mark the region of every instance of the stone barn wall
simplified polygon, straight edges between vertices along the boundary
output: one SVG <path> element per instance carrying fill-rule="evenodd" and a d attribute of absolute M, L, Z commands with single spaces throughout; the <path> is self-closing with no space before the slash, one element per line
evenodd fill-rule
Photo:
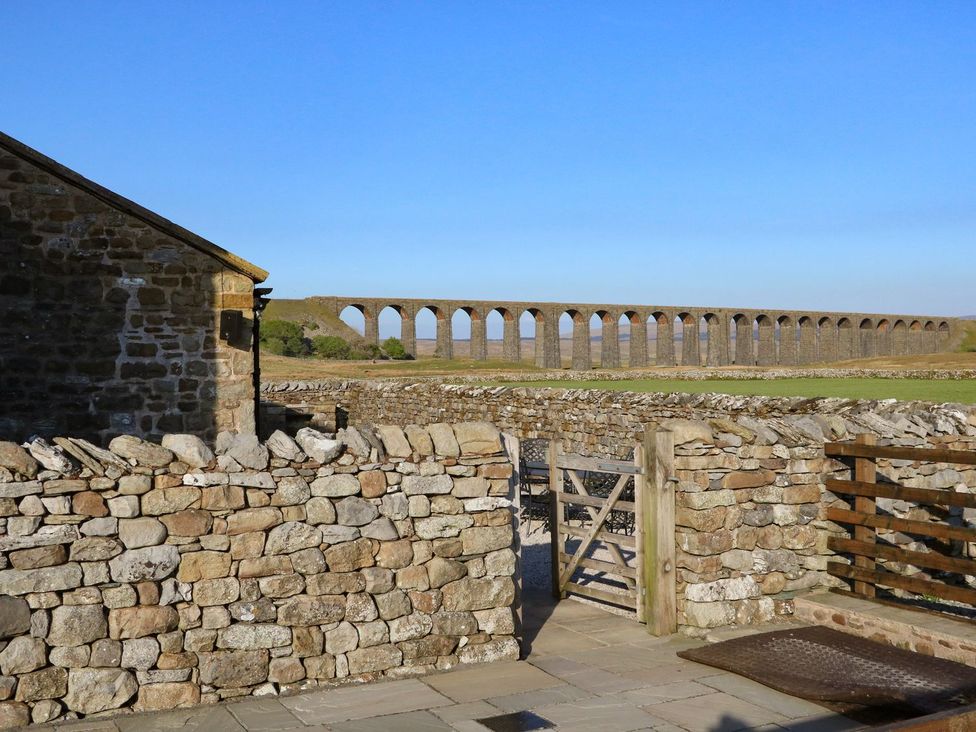
<path fill-rule="evenodd" d="M 31 435 L 69 434 L 102 442 L 124 432 L 158 439 L 166 432 L 189 432 L 212 439 L 220 429 L 254 430 L 253 360 L 250 323 L 254 286 L 266 273 L 0 134 L 0 338 L 0 439 L 24 440 Z M 244 327 L 232 341 L 217 337 L 221 313 L 227 309 L 244 313 Z"/>
<path fill-rule="evenodd" d="M 313 430 L 302 430 L 295 441 L 279 432 L 262 445 L 254 436 L 219 435 L 215 454 L 197 437 L 168 435 L 161 446 L 127 436 L 114 439 L 108 451 L 74 440 L 72 453 L 34 443 L 32 454 L 12 443 L 0 444 L 0 728 L 128 708 L 139 711 L 209 703 L 243 695 L 293 692 L 323 684 L 426 672 L 465 663 L 516 658 L 512 466 L 498 430 L 484 422 L 416 428 L 347 429 L 335 441 Z"/>

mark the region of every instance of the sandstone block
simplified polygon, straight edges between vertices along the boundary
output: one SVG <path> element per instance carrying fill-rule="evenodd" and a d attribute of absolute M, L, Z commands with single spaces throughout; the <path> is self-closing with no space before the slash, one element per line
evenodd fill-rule
<path fill-rule="evenodd" d="M 340 455 L 342 451 L 341 443 L 316 430 L 306 427 L 298 431 L 295 439 L 305 453 L 312 459 L 322 464 L 330 463 Z"/>
<path fill-rule="evenodd" d="M 430 539 L 454 537 L 458 536 L 462 530 L 471 527 L 474 523 L 474 519 L 469 515 L 435 516 L 416 519 L 414 523 L 417 536 L 423 539 Z"/>
<path fill-rule="evenodd" d="M 514 541 L 511 526 L 495 527 L 474 527 L 465 529 L 460 532 L 460 537 L 462 541 L 463 553 L 467 555 L 480 554 L 510 547 Z"/>
<path fill-rule="evenodd" d="M 189 509 L 161 517 L 161 521 L 166 527 L 170 536 L 197 537 L 205 535 L 209 532 L 213 524 L 213 515 L 208 511 L 197 509 Z"/>
<path fill-rule="evenodd" d="M 397 589 L 384 594 L 376 595 L 375 598 L 380 618 L 387 621 L 409 614 L 412 610 L 412 604 L 407 594 L 401 590 Z"/>
<path fill-rule="evenodd" d="M 376 426 L 376 431 L 381 440 L 388 455 L 392 457 L 410 457 L 412 453 L 412 449 L 404 433 L 399 427 L 384 425 Z"/>
<path fill-rule="evenodd" d="M 0 571 L 0 590 L 9 595 L 17 596 L 31 593 L 48 592 L 53 592 L 73 589 L 81 585 L 83 575 L 81 567 L 76 562 L 52 567 L 26 570 L 12 569 Z M 3 624 L 0 620 L 0 629 Z"/>
<path fill-rule="evenodd" d="M 359 473 L 357 477 L 360 484 L 363 497 L 368 498 L 378 498 L 385 495 L 387 486 L 386 476 L 384 472 L 380 470 L 370 470 Z"/>
<path fill-rule="evenodd" d="M 347 427 L 338 431 L 336 438 L 344 447 L 348 452 L 363 459 L 369 458 L 372 450 L 372 446 L 369 441 L 361 432 L 354 427 Z"/>
<path fill-rule="evenodd" d="M 177 579 L 182 582 L 195 582 L 200 580 L 220 578 L 228 576 L 232 561 L 229 552 L 200 551 L 183 554 L 180 559 Z"/>
<path fill-rule="evenodd" d="M 443 596 L 443 609 L 450 611 L 466 611 L 481 610 L 499 607 L 509 607 L 514 601 L 514 584 L 510 578 L 482 578 L 478 579 L 467 577 L 447 584 L 442 588 Z"/>
<path fill-rule="evenodd" d="M 388 517 L 382 516 L 375 519 L 366 525 L 360 528 L 360 532 L 363 537 L 374 539 L 380 541 L 393 541 L 398 539 L 400 535 L 394 523 Z"/>
<path fill-rule="evenodd" d="M 109 567 L 113 581 L 123 583 L 134 583 L 147 580 L 158 581 L 170 576 L 181 562 L 177 547 L 170 545 L 161 545 L 126 551 L 109 561 Z"/>
<path fill-rule="evenodd" d="M 159 545 L 163 543 L 167 537 L 168 533 L 164 524 L 157 519 L 148 517 L 141 518 L 125 519 L 119 521 L 118 530 L 120 540 L 129 550 Z"/>
<path fill-rule="evenodd" d="M 363 526 L 374 520 L 379 514 L 378 508 L 368 501 L 356 496 L 349 496 L 337 502 L 336 507 L 338 524 L 345 526 Z"/>
<path fill-rule="evenodd" d="M 355 476 L 349 474 L 341 473 L 317 478 L 311 483 L 311 492 L 313 496 L 333 498 L 341 498 L 358 494 L 361 489 L 361 485 Z"/>
<path fill-rule="evenodd" d="M 200 687 L 196 684 L 188 682 L 164 682 L 145 685 L 139 688 L 137 702 L 133 705 L 134 711 L 157 711 L 194 706 L 200 703 Z"/>
<path fill-rule="evenodd" d="M 311 679 L 324 680 L 336 678 L 336 658 L 330 654 L 324 654 L 305 658 L 304 663 L 307 677 Z"/>
<path fill-rule="evenodd" d="M 21 675 L 18 682 L 16 700 L 24 702 L 34 702 L 46 699 L 59 699 L 65 696 L 68 689 L 68 671 L 62 668 L 50 667 L 45 669 Z"/>
<path fill-rule="evenodd" d="M 502 451 L 500 431 L 492 424 L 487 422 L 463 422 L 455 425 L 453 430 L 461 451 L 461 455 L 489 455 Z"/>
<path fill-rule="evenodd" d="M 260 443 L 256 435 L 246 434 L 235 434 L 229 438 L 224 449 L 218 451 L 232 458 L 243 467 L 255 470 L 263 470 L 268 467 L 269 455 L 268 449 Z"/>
<path fill-rule="evenodd" d="M 268 535 L 265 549 L 266 553 L 273 555 L 278 554 L 288 554 L 309 548 L 317 548 L 321 541 L 321 531 L 313 526 L 300 522 L 287 522 L 273 528 Z"/>
<path fill-rule="evenodd" d="M 275 430 L 267 440 L 265 444 L 272 455 L 275 457 L 294 462 L 301 462 L 305 459 L 305 455 L 299 446 L 297 442 L 281 430 Z"/>
<path fill-rule="evenodd" d="M 288 646 L 291 642 L 292 636 L 290 628 L 274 624 L 235 624 L 223 629 L 218 632 L 216 647 L 223 649 L 250 650 L 268 649 Z"/>
<path fill-rule="evenodd" d="M 409 500 L 403 493 L 397 492 L 388 494 L 382 496 L 380 508 L 380 513 L 384 516 L 392 520 L 401 520 L 407 518 L 409 514 Z"/>
<path fill-rule="evenodd" d="M 458 657 L 461 663 L 486 663 L 507 660 L 517 660 L 519 655 L 518 642 L 513 638 L 492 639 L 486 643 L 466 646 L 458 652 Z"/>
<path fill-rule="evenodd" d="M 359 635 L 355 626 L 349 622 L 343 621 L 335 628 L 325 633 L 325 649 L 329 654 L 336 655 L 351 651 L 358 647 L 359 643 Z"/>
<path fill-rule="evenodd" d="M 328 548 L 324 553 L 328 568 L 333 572 L 349 572 L 374 565 L 374 542 L 369 539 L 358 539 L 358 540 L 335 545 Z"/>
<path fill-rule="evenodd" d="M 255 578 L 276 575 L 292 574 L 294 570 L 293 564 L 287 555 L 241 559 L 237 575 L 242 579 Z"/>
<path fill-rule="evenodd" d="M 12 640 L 0 654 L 0 671 L 6 676 L 12 676 L 27 673 L 44 667 L 47 662 L 47 647 L 43 640 L 27 636 L 20 636 Z"/>
<path fill-rule="evenodd" d="M 267 649 L 256 650 L 222 651 L 199 654 L 199 670 L 201 683 L 217 687 L 238 688 L 259 684 L 267 680 L 269 669 L 269 653 Z"/>
<path fill-rule="evenodd" d="M 155 638 L 147 637 L 124 640 L 121 662 L 121 667 L 143 670 L 147 670 L 155 665 L 160 654 L 159 642 Z"/>
<path fill-rule="evenodd" d="M 20 635 L 29 631 L 31 623 L 31 613 L 30 608 L 26 600 L 6 595 L 0 595 L 0 641 Z"/>
<path fill-rule="evenodd" d="M 351 651 L 347 655 L 350 675 L 382 671 L 400 666 L 403 657 L 401 651 L 394 645 L 380 645 Z"/>
<path fill-rule="evenodd" d="M 17 569 L 32 569 L 59 565 L 68 561 L 68 553 L 64 546 L 59 544 L 11 552 L 9 556 L 10 563 Z"/>
<path fill-rule="evenodd" d="M 467 576 L 467 568 L 463 563 L 448 559 L 434 556 L 426 565 L 431 588 L 439 588 L 449 583 Z"/>
<path fill-rule="evenodd" d="M 29 705 L 19 702 L 5 701 L 0 703 L 0 729 L 10 729 L 20 727 L 26 727 L 31 721 Z"/>
<path fill-rule="evenodd" d="M 460 477 L 454 479 L 453 495 L 458 498 L 465 499 L 478 498 L 487 497 L 490 486 L 488 480 L 482 477 Z"/>
<path fill-rule="evenodd" d="M 404 476 L 401 486 L 404 494 L 408 496 L 421 495 L 448 494 L 453 490 L 454 484 L 452 477 L 446 474 L 441 474 L 432 476 L 412 475 Z"/>
<path fill-rule="evenodd" d="M 346 603 L 344 597 L 340 596 L 320 595 L 322 596 L 300 596 L 288 599 L 278 610 L 278 623 L 287 626 L 302 626 L 321 625 L 340 621 L 344 618 Z"/>
<path fill-rule="evenodd" d="M 284 658 L 277 658 L 271 659 L 269 666 L 269 681 L 280 684 L 291 684 L 302 680 L 305 676 L 305 669 L 300 659 L 289 657 Z"/>
<path fill-rule="evenodd" d="M 116 640 L 129 639 L 157 635 L 175 630 L 179 623 L 179 614 L 172 606 L 138 606 L 134 607 L 112 609 L 109 613 L 109 638 Z"/>
<path fill-rule="evenodd" d="M 227 518 L 227 534 L 231 536 L 252 532 L 265 531 L 282 523 L 282 514 L 278 508 L 268 507 L 261 507 L 242 510 L 231 514 Z"/>
<path fill-rule="evenodd" d="M 56 646 L 74 646 L 87 644 L 105 637 L 107 633 L 107 625 L 102 605 L 67 605 L 54 608 L 51 615 L 51 621 L 47 639 L 50 644 Z"/>
<path fill-rule="evenodd" d="M 25 478 L 31 479 L 36 476 L 39 466 L 37 460 L 22 447 L 13 442 L 3 441 L 0 444 L 0 465 L 15 474 L 19 474 Z"/>
<path fill-rule="evenodd" d="M 121 669 L 90 669 L 72 669 L 68 675 L 67 694 L 64 701 L 68 708 L 82 714 L 93 714 L 121 707 L 137 693 L 138 687 L 135 677 L 129 672 Z"/>
<path fill-rule="evenodd" d="M 407 426 L 403 429 L 413 451 L 423 458 L 434 454 L 434 447 L 430 436 L 424 428 L 414 424 Z"/>
<path fill-rule="evenodd" d="M 273 506 L 293 506 L 303 504 L 310 498 L 311 494 L 310 488 L 306 481 L 300 477 L 284 477 L 279 480 L 277 489 L 270 499 Z"/>
<path fill-rule="evenodd" d="M 393 619 L 388 622 L 391 643 L 420 638 L 431 633 L 433 625 L 430 615 L 422 613 L 414 613 Z"/>
<path fill-rule="evenodd" d="M 167 488 L 156 488 L 143 495 L 141 499 L 143 514 L 147 516 L 155 516 L 174 513 L 190 507 L 200 499 L 201 493 L 200 488 L 180 485 Z"/>
<path fill-rule="evenodd" d="M 195 583 L 193 589 L 193 602 L 200 606 L 208 606 L 227 605 L 238 600 L 240 593 L 240 584 L 237 578 L 233 577 L 202 580 Z"/>
<path fill-rule="evenodd" d="M 162 446 L 172 452 L 180 462 L 184 463 L 191 468 L 197 469 L 206 467 L 215 457 L 213 452 L 198 436 L 185 434 L 168 434 L 163 436 Z"/>

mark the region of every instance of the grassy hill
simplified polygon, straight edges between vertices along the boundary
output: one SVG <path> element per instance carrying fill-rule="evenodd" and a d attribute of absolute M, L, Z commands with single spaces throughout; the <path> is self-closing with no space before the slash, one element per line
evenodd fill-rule
<path fill-rule="evenodd" d="M 306 337 L 310 338 L 322 335 L 330 335 L 340 337 L 349 343 L 356 343 L 364 340 L 362 336 L 330 311 L 322 298 L 311 297 L 303 299 L 271 299 L 263 316 L 265 320 L 284 320 L 298 323 L 304 328 Z"/>

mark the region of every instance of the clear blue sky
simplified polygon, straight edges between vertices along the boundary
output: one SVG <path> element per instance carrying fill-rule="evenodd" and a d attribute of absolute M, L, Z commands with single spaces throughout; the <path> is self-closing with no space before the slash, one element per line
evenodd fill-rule
<path fill-rule="evenodd" d="M 75 2 L 2 0 L 4 36 L 1 130 L 271 271 L 276 295 L 352 294 L 689 304 L 968 314 L 976 312 L 976 2 L 633 3 L 619 2 Z"/>

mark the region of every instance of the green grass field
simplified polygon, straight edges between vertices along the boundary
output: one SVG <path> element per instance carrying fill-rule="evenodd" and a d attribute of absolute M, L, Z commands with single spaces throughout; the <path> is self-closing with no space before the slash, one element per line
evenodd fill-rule
<path fill-rule="evenodd" d="M 498 386 L 514 386 L 647 392 L 722 393 L 726 394 L 798 397 L 839 397 L 853 399 L 878 399 L 921 400 L 935 402 L 952 402 L 976 404 L 976 380 L 896 379 L 864 378 L 787 378 L 771 380 L 681 380 L 659 379 L 616 381 L 547 381 L 499 382 Z"/>

